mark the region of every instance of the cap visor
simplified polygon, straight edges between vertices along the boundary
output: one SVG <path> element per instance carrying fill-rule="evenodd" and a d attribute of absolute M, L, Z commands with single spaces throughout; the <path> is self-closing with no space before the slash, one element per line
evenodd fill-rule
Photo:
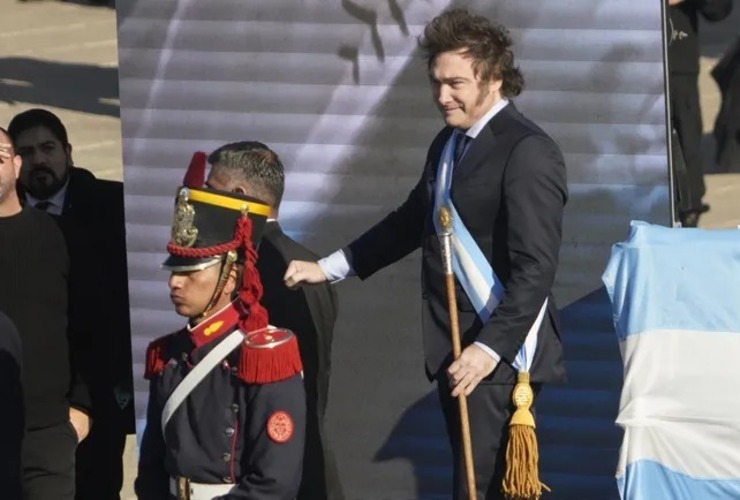
<path fill-rule="evenodd" d="M 171 255 L 169 255 L 166 260 L 162 263 L 161 268 L 168 271 L 175 272 L 186 272 L 202 270 L 221 262 L 223 256 L 211 257 L 205 258 L 182 257 Z"/>

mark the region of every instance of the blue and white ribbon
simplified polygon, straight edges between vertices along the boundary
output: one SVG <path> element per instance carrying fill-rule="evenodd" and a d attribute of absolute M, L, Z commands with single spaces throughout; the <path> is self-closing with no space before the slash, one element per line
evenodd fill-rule
<path fill-rule="evenodd" d="M 444 205 L 448 208 L 452 216 L 452 232 L 450 236 L 452 251 L 452 264 L 454 273 L 470 300 L 482 322 L 486 323 L 503 297 L 505 290 L 490 264 L 465 226 L 455 208 L 450 195 L 450 189 L 452 178 L 453 160 L 456 141 L 461 140 L 463 134 L 456 130 L 449 138 L 443 150 L 438 167 L 435 190 L 434 219 L 435 228 L 438 235 L 442 236 L 442 229 L 436 215 Z M 548 302 L 546 298 L 536 319 L 529 331 L 524 344 L 512 364 L 518 371 L 529 371 L 537 345 L 537 333 L 543 321 Z"/>

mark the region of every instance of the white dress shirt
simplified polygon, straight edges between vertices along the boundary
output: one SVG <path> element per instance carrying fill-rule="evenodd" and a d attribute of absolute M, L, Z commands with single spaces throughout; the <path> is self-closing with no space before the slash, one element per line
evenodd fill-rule
<path fill-rule="evenodd" d="M 49 198 L 44 200 L 37 199 L 27 192 L 25 194 L 25 198 L 28 205 L 34 207 L 41 202 L 49 202 L 49 206 L 45 211 L 50 214 L 55 215 L 61 215 L 63 210 L 67 191 L 69 183 L 69 178 L 58 192 Z"/>

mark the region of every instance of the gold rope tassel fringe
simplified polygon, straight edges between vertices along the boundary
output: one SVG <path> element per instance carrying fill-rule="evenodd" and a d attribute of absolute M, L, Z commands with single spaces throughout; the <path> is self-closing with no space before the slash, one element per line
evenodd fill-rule
<path fill-rule="evenodd" d="M 543 488 L 549 492 L 550 488 L 540 482 L 538 472 L 538 447 L 535 432 L 535 425 L 534 418 L 530 410 L 533 402 L 534 395 L 529 382 L 530 378 L 528 372 L 519 372 L 512 396 L 512 400 L 516 409 L 509 424 L 510 428 L 510 434 L 506 451 L 506 469 L 503 484 L 503 490 L 505 497 L 509 500 L 536 500 L 541 497 Z"/>

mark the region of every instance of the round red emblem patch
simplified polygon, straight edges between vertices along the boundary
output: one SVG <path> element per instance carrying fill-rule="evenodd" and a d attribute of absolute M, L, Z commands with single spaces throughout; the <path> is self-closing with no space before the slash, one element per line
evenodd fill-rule
<path fill-rule="evenodd" d="M 284 411 L 277 411 L 270 416 L 267 422 L 267 434 L 272 440 L 278 443 L 284 443 L 288 441 L 292 438 L 294 429 L 294 424 L 292 419 L 288 413 Z"/>

